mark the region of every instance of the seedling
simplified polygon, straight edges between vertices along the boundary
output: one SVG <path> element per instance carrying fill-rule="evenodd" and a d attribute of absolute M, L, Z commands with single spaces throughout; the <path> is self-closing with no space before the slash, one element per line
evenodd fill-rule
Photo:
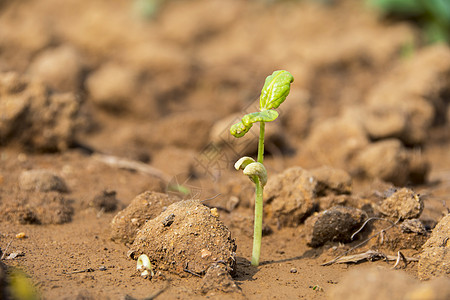
<path fill-rule="evenodd" d="M 234 137 L 238 138 L 242 137 L 250 130 L 254 123 L 260 122 L 260 130 L 257 161 L 250 157 L 241 157 L 235 164 L 236 170 L 242 169 L 244 174 L 248 176 L 255 185 L 256 194 L 255 207 L 254 233 L 252 259 L 251 264 L 255 266 L 259 265 L 260 252 L 261 248 L 263 207 L 263 189 L 267 182 L 267 173 L 263 164 L 264 148 L 265 123 L 273 121 L 277 118 L 279 114 L 275 109 L 279 107 L 284 102 L 290 91 L 290 85 L 294 79 L 290 73 L 284 70 L 280 70 L 267 77 L 260 96 L 260 111 L 247 114 L 242 117 L 241 121 L 231 126 L 230 132 Z"/>
<path fill-rule="evenodd" d="M 146 277 L 150 276 L 150 278 L 154 276 L 154 274 L 153 269 L 148 256 L 144 254 L 143 254 L 141 255 L 140 255 L 137 261 L 137 265 L 136 269 L 139 271 L 141 271 L 141 275 L 142 277 Z"/>

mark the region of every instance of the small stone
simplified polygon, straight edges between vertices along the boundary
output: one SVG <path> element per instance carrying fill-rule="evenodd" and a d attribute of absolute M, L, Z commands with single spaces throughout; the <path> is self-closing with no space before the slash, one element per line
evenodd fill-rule
<path fill-rule="evenodd" d="M 239 197 L 235 196 L 230 196 L 230 197 L 226 204 L 226 208 L 230 211 L 232 211 L 240 204 L 240 200 Z"/>
<path fill-rule="evenodd" d="M 164 227 L 169 227 L 172 223 L 173 225 L 173 223 L 175 219 L 175 215 L 173 214 L 171 214 L 164 218 L 164 220 L 162 222 Z"/>
<path fill-rule="evenodd" d="M 297 269 L 295 268 L 291 268 L 290 271 L 290 273 L 297 273 Z"/>
<path fill-rule="evenodd" d="M 418 219 L 407 219 L 400 224 L 400 229 L 405 233 L 415 233 L 423 235 L 427 233 L 426 230 L 426 229 L 422 222 Z"/>
<path fill-rule="evenodd" d="M 218 218 L 219 217 L 219 213 L 217 208 L 213 207 L 215 208 L 211 208 L 211 213 L 213 216 Z"/>
<path fill-rule="evenodd" d="M 21 232 L 15 235 L 17 236 L 14 236 L 18 239 L 23 239 L 27 237 L 25 232 Z"/>
<path fill-rule="evenodd" d="M 212 255 L 211 251 L 210 251 L 206 249 L 203 249 L 199 252 L 201 252 L 201 257 L 203 258 L 207 258 L 211 256 Z"/>

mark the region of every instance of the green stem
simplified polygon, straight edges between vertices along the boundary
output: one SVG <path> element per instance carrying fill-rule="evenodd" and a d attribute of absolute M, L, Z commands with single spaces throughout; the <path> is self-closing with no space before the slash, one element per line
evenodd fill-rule
<path fill-rule="evenodd" d="M 252 259 L 251 264 L 254 266 L 258 266 L 259 262 L 261 249 L 262 231 L 263 207 L 263 188 L 258 178 L 257 180 L 256 185 L 256 194 L 255 209 L 254 232 L 253 246 Z"/>
<path fill-rule="evenodd" d="M 259 265 L 260 254 L 261 250 L 262 229 L 263 209 L 263 187 L 259 179 L 255 180 L 256 188 L 255 209 L 254 232 L 253 246 L 252 259 L 251 264 L 255 266 Z M 258 157 L 257 161 L 263 164 L 264 146 L 265 123 L 260 121 L 260 132 L 258 148 Z"/>
<path fill-rule="evenodd" d="M 264 151 L 264 144 L 265 126 L 265 122 L 260 122 L 260 131 L 258 149 L 258 153 L 257 162 L 263 163 Z"/>

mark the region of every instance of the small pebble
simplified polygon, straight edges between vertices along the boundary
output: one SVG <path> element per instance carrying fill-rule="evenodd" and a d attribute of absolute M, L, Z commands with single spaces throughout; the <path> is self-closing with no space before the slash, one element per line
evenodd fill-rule
<path fill-rule="evenodd" d="M 297 269 L 295 268 L 291 268 L 290 271 L 290 273 L 297 273 Z"/>
<path fill-rule="evenodd" d="M 106 271 L 107 269 L 107 267 L 105 266 L 100 266 L 99 269 L 101 271 Z"/>
<path fill-rule="evenodd" d="M 19 232 L 21 233 L 16 234 L 16 238 L 19 239 L 23 239 L 27 237 L 25 233 L 23 232 Z"/>
<path fill-rule="evenodd" d="M 217 218 L 219 217 L 219 213 L 217 209 L 218 208 L 213 207 L 215 208 L 211 208 L 211 215 L 212 215 Z"/>
<path fill-rule="evenodd" d="M 211 256 L 212 255 L 211 251 L 210 251 L 206 249 L 202 249 L 201 252 L 201 257 L 203 258 L 207 258 Z"/>
<path fill-rule="evenodd" d="M 164 217 L 163 223 L 162 221 L 164 227 L 168 227 L 169 226 L 173 223 L 175 219 L 175 215 L 173 214 L 168 215 L 165 219 Z"/>

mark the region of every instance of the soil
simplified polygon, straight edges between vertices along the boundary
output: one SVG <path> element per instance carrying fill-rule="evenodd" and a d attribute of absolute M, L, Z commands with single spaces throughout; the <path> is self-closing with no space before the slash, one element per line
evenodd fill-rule
<path fill-rule="evenodd" d="M 419 258 L 434 227 L 450 210 L 450 49 L 444 45 L 426 46 L 415 24 L 384 19 L 357 0 L 325 1 L 223 1 L 217 0 L 165 1 L 150 18 L 128 1 L 29 0 L 0 2 L 0 257 L 0 295 L 12 294 L 18 277 L 32 283 L 43 299 L 142 299 L 148 297 L 163 299 L 321 299 L 346 293 L 346 282 L 369 265 L 385 270 L 394 267 L 394 262 L 377 261 L 321 266 L 338 256 L 363 253 L 370 249 L 390 255 Z M 229 126 L 257 108 L 259 93 L 266 76 L 279 69 L 289 70 L 295 78 L 288 99 L 279 107 L 280 119 L 267 124 L 265 165 L 269 176 L 265 198 L 265 214 L 260 267 L 251 266 L 254 192 L 252 182 L 232 165 L 240 156 L 256 154 L 257 128 L 238 140 L 229 135 Z M 404 283 L 403 297 L 421 279 L 429 279 L 449 272 L 426 251 L 424 261 L 412 261 L 390 274 Z M 150 255 L 159 273 L 152 278 L 142 278 L 129 250 Z M 448 222 L 440 224 L 431 246 L 440 248 L 440 259 L 449 261 Z M 331 211 L 335 231 L 329 229 L 326 216 Z M 381 275 L 375 289 L 389 288 Z M 434 290 L 449 284 L 446 280 L 430 284 Z M 356 232 L 366 217 L 373 217 L 360 232 Z M 311 247 L 311 231 L 320 242 Z M 339 218 L 355 218 L 339 224 Z M 369 243 L 360 243 L 375 233 Z"/>

